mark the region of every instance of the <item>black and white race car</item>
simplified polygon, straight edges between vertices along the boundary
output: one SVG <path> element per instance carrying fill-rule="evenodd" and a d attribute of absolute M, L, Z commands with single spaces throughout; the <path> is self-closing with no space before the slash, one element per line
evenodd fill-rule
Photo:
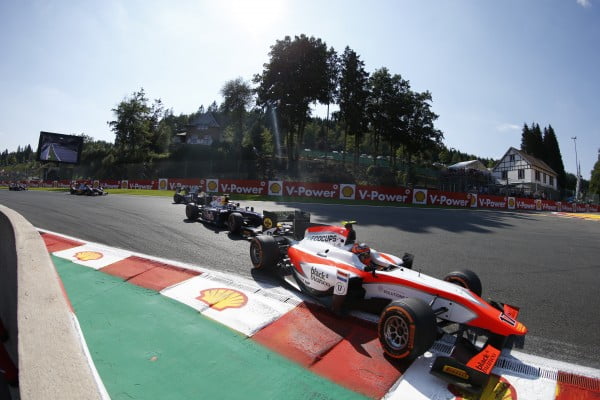
<path fill-rule="evenodd" d="M 293 210 L 287 211 L 271 211 L 258 212 L 252 207 L 243 207 L 238 203 L 230 201 L 229 195 L 209 195 L 202 193 L 194 197 L 186 206 L 186 216 L 188 220 L 200 220 L 222 229 L 228 229 L 231 233 L 249 237 L 261 234 L 273 234 L 274 232 L 281 233 L 292 230 L 291 221 L 303 221 L 310 220 L 310 214 Z"/>
<path fill-rule="evenodd" d="M 9 190 L 12 191 L 20 191 L 27 190 L 27 185 L 23 183 L 17 182 L 11 182 L 8 187 Z"/>
<path fill-rule="evenodd" d="M 187 186 L 183 186 L 181 187 L 177 187 L 175 192 L 173 196 L 173 202 L 176 204 L 187 204 L 193 202 L 198 203 L 198 188 L 191 188 Z"/>

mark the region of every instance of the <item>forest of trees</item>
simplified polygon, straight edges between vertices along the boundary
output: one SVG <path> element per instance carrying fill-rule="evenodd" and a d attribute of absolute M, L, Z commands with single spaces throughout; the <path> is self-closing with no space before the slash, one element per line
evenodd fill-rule
<path fill-rule="evenodd" d="M 115 136 L 114 143 L 99 141 L 84 135 L 84 146 L 78 175 L 119 179 L 129 174 L 150 175 L 161 165 L 189 161 L 233 161 L 243 168 L 255 170 L 261 177 L 280 172 L 292 177 L 298 175 L 302 150 L 308 148 L 325 153 L 335 151 L 343 155 L 343 169 L 356 177 L 359 172 L 359 155 L 370 155 L 374 167 L 384 156 L 385 164 L 393 171 L 398 171 L 396 183 L 418 182 L 417 169 L 479 158 L 485 164 L 491 168 L 495 161 L 449 149 L 442 142 L 444 135 L 435 125 L 438 116 L 431 109 L 432 93 L 412 91 L 409 80 L 383 67 L 369 73 L 361 56 L 347 46 L 341 55 L 320 39 L 302 35 L 278 40 L 271 48 L 268 61 L 250 83 L 238 78 L 224 83 L 221 91 L 223 104 L 212 103 L 206 109 L 201 105 L 196 113 L 176 115 L 158 99 L 151 102 L 142 87 L 112 109 L 114 119 L 106 123 Z M 559 173 L 559 185 L 564 188 L 569 184 L 554 131 L 550 125 L 542 131 L 536 123 L 523 128 L 522 149 L 544 161 Z M 215 143 L 208 149 L 191 148 L 185 145 L 176 145 L 175 135 L 188 129 L 190 122 L 205 112 L 212 112 L 223 130 L 225 140 Z M 0 153 L 0 166 L 34 162 L 36 153 L 28 146 L 13 153 Z M 310 114 L 315 104 L 337 107 L 335 111 L 323 119 Z"/>

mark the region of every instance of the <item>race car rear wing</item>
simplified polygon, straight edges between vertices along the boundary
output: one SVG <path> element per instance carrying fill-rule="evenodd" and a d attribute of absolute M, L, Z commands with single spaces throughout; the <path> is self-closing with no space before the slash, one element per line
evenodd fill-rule
<path fill-rule="evenodd" d="M 263 211 L 263 231 L 275 228 L 280 224 L 290 225 L 289 234 L 291 234 L 295 240 L 301 240 L 304 236 L 305 231 L 310 225 L 310 213 L 296 210 L 292 211 Z"/>

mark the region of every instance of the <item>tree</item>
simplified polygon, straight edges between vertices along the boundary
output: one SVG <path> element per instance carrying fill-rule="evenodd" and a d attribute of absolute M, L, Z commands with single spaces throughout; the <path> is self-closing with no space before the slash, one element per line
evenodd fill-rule
<path fill-rule="evenodd" d="M 310 104 L 317 101 L 324 104 L 330 99 L 331 91 L 329 53 L 326 44 L 319 39 L 302 35 L 292 40 L 288 35 L 282 40 L 278 40 L 271 48 L 269 62 L 265 64 L 262 74 L 254 76 L 254 82 L 258 84 L 257 93 L 257 104 L 268 108 L 275 109 L 281 122 L 279 126 L 287 133 L 287 157 L 294 164 L 298 157 L 297 145 L 302 143 L 304 127 L 310 114 Z"/>
<path fill-rule="evenodd" d="M 367 101 L 369 94 L 369 76 L 364 67 L 364 63 L 356 53 L 347 46 L 341 58 L 341 67 L 339 93 L 339 111 L 338 118 L 343 123 L 345 135 L 348 134 L 354 137 L 354 166 L 358 165 L 360 141 L 361 135 L 367 128 Z M 344 138 L 344 151 L 346 142 Z"/>
<path fill-rule="evenodd" d="M 239 149 L 243 135 L 244 121 L 247 110 L 251 103 L 253 98 L 253 93 L 251 88 L 241 77 L 227 82 L 222 86 L 221 93 L 224 97 L 224 101 L 220 108 L 227 114 L 229 114 L 234 122 L 235 127 L 233 144 L 235 149 Z"/>
<path fill-rule="evenodd" d="M 550 124 L 547 128 L 544 128 L 543 142 L 544 152 L 544 160 L 557 174 L 557 183 L 560 189 L 564 189 L 565 185 L 566 175 L 563 162 L 562 157 L 558 143 L 554 130 Z"/>
<path fill-rule="evenodd" d="M 533 123 L 530 129 L 525 123 L 523 130 L 521 145 L 521 149 L 528 154 L 533 156 L 541 160 L 545 159 L 544 158 L 545 152 L 542 133 L 539 124 Z"/>
<path fill-rule="evenodd" d="M 436 148 L 440 143 L 443 138 L 443 134 L 440 130 L 436 129 L 434 123 L 438 119 L 438 115 L 431 111 L 431 106 L 429 102 L 433 100 L 430 92 L 426 91 L 421 93 L 412 92 L 412 99 L 409 113 L 407 117 L 408 134 L 408 139 L 404 141 L 404 145 L 407 155 L 407 160 L 410 164 L 410 159 L 412 155 L 418 152 L 423 152 L 427 149 Z"/>
<path fill-rule="evenodd" d="M 591 196 L 598 196 L 600 195 L 600 160 L 598 160 L 595 164 L 591 174 L 591 178 L 589 188 L 589 193 Z M 596 197 L 596 201 L 599 199 Z"/>
<path fill-rule="evenodd" d="M 150 107 L 143 88 L 133 94 L 129 99 L 124 99 L 116 108 L 112 109 L 116 119 L 107 123 L 115 134 L 116 159 L 123 163 L 140 163 L 153 160 L 168 144 L 169 133 L 166 129 L 166 125 L 160 123 L 164 114 L 161 99 L 156 99 Z"/>

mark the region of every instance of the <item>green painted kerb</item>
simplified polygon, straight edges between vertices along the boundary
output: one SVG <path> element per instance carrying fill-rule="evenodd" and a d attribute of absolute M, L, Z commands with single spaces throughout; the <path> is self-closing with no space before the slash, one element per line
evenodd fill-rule
<path fill-rule="evenodd" d="M 242 335 L 205 317 L 191 308 L 157 293 L 125 282 L 121 279 L 53 256 L 52 259 L 61 278 L 77 316 L 96 367 L 112 399 L 324 399 L 356 399 L 364 397 L 323 378 L 268 350 Z"/>

